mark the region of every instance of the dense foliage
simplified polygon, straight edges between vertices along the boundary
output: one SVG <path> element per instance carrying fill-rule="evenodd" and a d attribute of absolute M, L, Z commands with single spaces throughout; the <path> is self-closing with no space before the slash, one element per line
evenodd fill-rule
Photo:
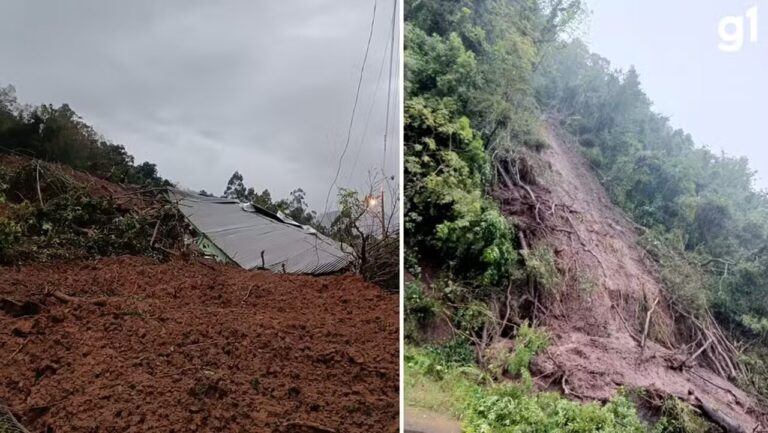
<path fill-rule="evenodd" d="M 695 144 L 691 136 L 671 126 L 668 119 L 652 110 L 652 102 L 643 91 L 637 70 L 614 70 L 607 60 L 593 53 L 576 37 L 563 37 L 584 14 L 582 2 L 559 0 L 417 0 L 405 2 L 405 198 L 406 262 L 410 271 L 428 285 L 415 282 L 406 286 L 406 337 L 414 344 L 425 343 L 414 330 L 427 321 L 444 321 L 474 344 L 484 340 L 488 316 L 497 315 L 502 288 L 514 287 L 522 274 L 539 289 L 556 291 L 561 283 L 551 250 L 533 248 L 520 254 L 515 229 L 487 194 L 495 181 L 494 161 L 516 155 L 523 147 L 538 150 L 545 146 L 536 133 L 542 115 L 559 124 L 576 137 L 596 173 L 616 203 L 632 217 L 643 234 L 641 244 L 659 264 L 660 275 L 676 310 L 697 317 L 715 317 L 729 334 L 755 342 L 741 360 L 751 374 L 740 380 L 768 397 L 768 361 L 768 194 L 755 190 L 747 160 L 713 152 Z M 456 391 L 468 396 L 456 412 L 465 418 L 467 431 L 645 431 L 627 401 L 621 399 L 606 406 L 573 406 L 552 396 L 492 387 L 473 388 L 474 395 L 461 386 Z M 440 362 L 439 351 L 423 347 L 410 352 L 407 368 L 429 375 L 441 371 L 436 380 L 461 380 L 462 367 Z M 697 420 L 690 421 L 686 408 L 669 403 L 656 431 L 695 431 Z M 517 361 L 486 359 L 479 363 L 498 378 L 498 371 L 525 379 L 525 370 L 518 367 L 530 355 L 522 350 Z M 526 328 L 519 327 L 516 338 L 524 343 Z M 476 349 L 476 360 L 486 355 Z"/>
<path fill-rule="evenodd" d="M 10 86 L 0 87 L 0 154 L 11 154 L 32 157 L 50 162 L 58 162 L 113 182 L 140 185 L 145 184 L 157 186 L 170 184 L 159 176 L 155 164 L 146 162 L 136 165 L 133 156 L 127 153 L 124 146 L 112 143 L 100 135 L 66 104 L 56 107 L 49 104 L 37 106 L 20 105 L 17 100 L 14 87 Z"/>
<path fill-rule="evenodd" d="M 406 2 L 405 55 L 405 221 L 407 248 L 411 261 L 429 261 L 428 257 L 447 258 L 441 267 L 476 286 L 495 286 L 507 281 L 520 262 L 513 243 L 513 229 L 486 194 L 493 179 L 492 163 L 493 153 L 524 145 L 536 145 L 535 124 L 538 116 L 532 83 L 541 48 L 550 43 L 582 13 L 581 2 L 557 0 L 545 1 L 529 0 L 513 2 L 501 0 L 469 1 L 465 0 Z"/>
<path fill-rule="evenodd" d="M 642 244 L 661 265 L 662 278 L 671 294 L 684 308 L 697 312 L 710 309 L 722 322 L 745 338 L 765 341 L 768 325 L 768 194 L 754 188 L 754 172 L 749 168 L 747 159 L 714 153 L 705 147 L 696 146 L 691 136 L 671 126 L 667 118 L 653 111 L 651 102 L 642 89 L 638 73 L 634 68 L 624 71 L 614 70 L 607 60 L 593 53 L 579 39 L 569 42 L 560 42 L 544 60 L 537 76 L 536 89 L 538 101 L 578 139 L 599 177 L 615 202 L 627 211 L 638 224 L 647 228 Z"/>
<path fill-rule="evenodd" d="M 127 203 L 133 199 L 142 204 L 142 193 L 130 193 L 123 191 L 122 202 L 102 194 L 94 194 L 95 187 L 87 184 L 61 167 L 30 160 L 22 164 L 9 166 L 0 166 L 0 265 L 123 255 L 142 255 L 162 259 L 170 249 L 181 250 L 184 229 L 183 218 L 176 207 L 151 195 L 144 196 L 147 204 L 139 208 Z"/>

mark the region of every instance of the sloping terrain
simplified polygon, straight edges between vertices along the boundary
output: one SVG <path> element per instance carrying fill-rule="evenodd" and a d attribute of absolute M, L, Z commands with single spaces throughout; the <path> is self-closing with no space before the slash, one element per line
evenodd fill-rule
<path fill-rule="evenodd" d="M 708 406 L 715 408 L 751 431 L 757 424 L 754 403 L 749 396 L 725 379 L 694 361 L 690 368 L 675 368 L 687 355 L 676 341 L 673 321 L 653 264 L 637 244 L 638 237 L 633 224 L 611 201 L 574 144 L 549 123 L 542 127 L 549 147 L 540 154 L 525 154 L 526 162 L 514 161 L 499 166 L 502 182 L 494 192 L 503 210 L 519 226 L 524 245 L 545 245 L 554 251 L 562 282 L 533 307 L 532 311 L 552 335 L 553 341 L 547 352 L 536 360 L 533 374 L 542 378 L 543 385 L 555 384 L 573 398 L 585 400 L 607 400 L 622 386 L 647 388 L 686 400 L 698 398 Z M 646 314 L 652 311 L 646 337 Z"/>
<path fill-rule="evenodd" d="M 235 267 L 193 260 L 159 263 L 146 258 L 118 257 L 97 260 L 0 268 L 0 399 L 31 432 L 179 432 L 183 431 L 270 432 L 395 432 L 398 426 L 398 298 L 352 275 L 312 277 L 245 271 Z"/>
<path fill-rule="evenodd" d="M 26 157 L 11 155 L 0 155 L 0 169 L 6 170 L 10 173 L 18 172 L 28 166 L 36 165 L 40 169 L 36 175 L 37 181 L 41 187 L 41 197 L 36 196 L 37 191 L 32 188 L 38 185 L 13 185 L 17 189 L 8 194 L 7 200 L 13 203 L 18 203 L 24 200 L 35 201 L 39 199 L 47 201 L 56 195 L 66 191 L 44 191 L 49 176 L 66 177 L 70 184 L 83 189 L 93 198 L 112 199 L 122 208 L 133 210 L 145 209 L 155 203 L 138 192 L 141 188 L 129 185 L 120 185 L 74 169 L 63 164 L 41 161 Z"/>

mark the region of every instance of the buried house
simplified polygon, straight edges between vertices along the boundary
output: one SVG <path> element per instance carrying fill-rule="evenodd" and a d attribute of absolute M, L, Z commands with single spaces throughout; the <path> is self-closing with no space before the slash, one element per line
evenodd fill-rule
<path fill-rule="evenodd" d="M 350 264 L 352 256 L 342 250 L 343 245 L 319 233 L 311 227 L 302 225 L 280 214 L 276 214 L 262 208 L 230 199 L 204 196 L 191 192 L 175 189 L 170 191 L 170 196 L 196 231 L 195 243 L 205 254 L 225 262 L 234 262 L 246 270 L 265 269 L 275 272 L 310 274 L 326 274 L 342 270 Z"/>

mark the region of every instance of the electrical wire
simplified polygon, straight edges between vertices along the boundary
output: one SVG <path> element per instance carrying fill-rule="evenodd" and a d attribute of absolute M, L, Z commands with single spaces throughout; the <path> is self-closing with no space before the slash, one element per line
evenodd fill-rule
<path fill-rule="evenodd" d="M 339 158 L 336 173 L 333 180 L 330 185 L 327 193 L 322 216 L 326 214 L 328 210 L 328 205 L 331 193 L 338 179 L 343 163 L 344 157 L 350 145 L 352 130 L 355 118 L 366 65 L 368 60 L 371 43 L 375 27 L 377 4 L 377 0 L 374 0 L 370 29 L 359 77 L 354 101 L 350 118 L 345 146 Z M 318 240 L 316 237 L 315 242 L 315 248 L 318 265 L 320 260 L 318 246 Z"/>
<path fill-rule="evenodd" d="M 392 73 L 394 62 L 395 32 L 398 1 L 394 0 L 393 5 L 391 28 L 390 57 L 388 80 L 387 102 L 386 109 L 386 120 L 384 134 L 382 166 L 382 172 L 385 177 L 386 175 L 385 171 L 387 151 L 387 143 L 388 137 L 390 116 L 391 98 L 393 90 L 392 87 Z"/>
<path fill-rule="evenodd" d="M 376 80 L 376 85 L 370 106 L 366 116 L 365 122 L 361 136 L 361 142 L 365 141 L 369 127 L 371 116 L 376 103 L 376 99 L 378 95 L 379 89 L 381 86 L 381 80 L 385 64 L 389 53 L 387 48 L 385 49 L 382 56 Z M 346 183 L 350 184 L 356 169 L 363 146 L 361 144 L 357 149 L 353 163 L 349 174 Z"/>
<path fill-rule="evenodd" d="M 344 157 L 349 147 L 355 116 L 357 109 L 365 69 L 369 54 L 372 37 L 374 32 L 376 16 L 377 0 L 374 0 L 373 11 L 368 40 L 367 41 L 365 53 L 358 81 L 354 102 L 350 119 L 346 141 L 343 151 L 339 158 L 336 173 L 332 182 L 328 190 L 325 202 L 323 214 L 327 212 L 328 204 L 332 190 L 338 180 Z"/>

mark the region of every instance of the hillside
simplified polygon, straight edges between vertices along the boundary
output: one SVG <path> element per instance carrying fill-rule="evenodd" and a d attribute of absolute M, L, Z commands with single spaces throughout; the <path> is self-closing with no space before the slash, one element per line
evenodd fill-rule
<path fill-rule="evenodd" d="M 404 114 L 406 267 L 413 277 L 405 287 L 406 403 L 457 419 L 468 432 L 568 431 L 612 433 L 695 433 L 709 431 L 761 431 L 768 394 L 768 193 L 754 189 L 755 174 L 745 158 L 710 151 L 656 110 L 635 68 L 618 69 L 579 38 L 590 11 L 583 0 L 462 1 L 406 1 Z"/>
<path fill-rule="evenodd" d="M 511 216 L 530 249 L 543 248 L 553 251 L 561 280 L 538 295 L 536 302 L 543 307 L 536 319 L 552 336 L 552 344 L 533 363 L 532 372 L 542 383 L 555 384 L 568 396 L 581 400 L 607 401 L 622 387 L 649 389 L 659 394 L 694 402 L 693 395 L 709 406 L 718 409 L 749 431 L 757 427 L 756 405 L 751 397 L 703 363 L 703 356 L 688 362 L 684 368 L 676 367 L 704 344 L 685 347 L 679 340 L 671 305 L 660 282 L 657 267 L 638 244 L 638 227 L 613 204 L 574 142 L 551 120 L 541 128 L 548 147 L 539 154 L 529 152 L 515 161 L 519 166 L 523 160 L 537 169 L 529 178 L 530 186 L 521 181 L 499 186 L 494 192 L 505 214 Z M 517 174 L 512 170 L 501 177 L 511 179 Z"/>

